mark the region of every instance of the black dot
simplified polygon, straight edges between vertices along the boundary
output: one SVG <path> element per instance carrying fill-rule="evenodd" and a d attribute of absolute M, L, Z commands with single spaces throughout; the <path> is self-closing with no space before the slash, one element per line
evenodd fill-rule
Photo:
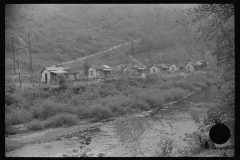
<path fill-rule="evenodd" d="M 230 136 L 230 131 L 228 127 L 226 125 L 222 124 L 217 124 L 215 125 L 210 129 L 209 136 L 212 141 L 217 144 L 223 144 L 227 142 L 229 140 Z"/>

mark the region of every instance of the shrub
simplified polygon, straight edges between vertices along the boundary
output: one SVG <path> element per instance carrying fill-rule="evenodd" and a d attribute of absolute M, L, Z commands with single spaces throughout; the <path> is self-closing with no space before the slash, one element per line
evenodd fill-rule
<path fill-rule="evenodd" d="M 45 127 L 50 127 L 54 128 L 59 127 L 72 126 L 77 124 L 78 123 L 78 119 L 76 115 L 64 113 L 60 114 L 58 114 L 52 117 L 48 118 L 44 124 Z"/>
<path fill-rule="evenodd" d="M 161 92 L 156 90 L 145 90 L 147 89 L 143 90 L 142 91 L 137 93 L 136 95 L 136 99 L 139 100 L 141 100 L 147 103 L 152 108 L 162 107 L 163 105 L 163 100 L 161 96 Z"/>
<path fill-rule="evenodd" d="M 90 106 L 89 107 L 89 108 L 92 114 L 92 116 L 97 117 L 99 119 L 103 119 L 108 118 L 112 116 L 111 110 L 107 107 L 105 106 L 104 108 L 102 105 L 98 104 L 94 104 Z"/>
<path fill-rule="evenodd" d="M 147 103 L 146 102 L 134 99 L 133 98 L 131 102 L 130 100 L 129 108 L 130 107 L 134 109 L 138 109 L 143 110 L 145 111 L 150 109 L 150 105 Z"/>
<path fill-rule="evenodd" d="M 194 90 L 193 84 L 190 82 L 185 81 L 187 80 L 180 80 L 175 83 L 175 87 L 181 87 L 182 89 L 187 90 L 187 89 L 190 90 Z"/>
<path fill-rule="evenodd" d="M 9 119 L 11 120 L 11 124 L 13 125 L 22 124 L 30 120 L 31 119 L 31 115 L 30 111 L 20 110 L 13 109 L 10 113 L 6 113 L 5 116 Z"/>
<path fill-rule="evenodd" d="M 37 120 L 34 120 L 28 124 L 27 125 L 27 129 L 30 130 L 37 131 L 38 130 L 42 130 L 43 128 L 43 123 L 41 121 Z"/>
<path fill-rule="evenodd" d="M 8 135 L 12 135 L 17 133 L 17 131 L 12 125 L 12 120 L 9 116 L 5 116 L 5 134 Z"/>
<path fill-rule="evenodd" d="M 25 98 L 28 102 L 31 102 L 37 99 L 44 99 L 48 98 L 52 96 L 51 94 L 45 91 L 40 90 L 36 89 L 38 90 L 34 89 L 34 90 L 32 89 L 28 89 L 30 90 L 24 90 L 20 95 Z"/>
<path fill-rule="evenodd" d="M 37 105 L 33 108 L 32 115 L 33 118 L 37 119 L 44 120 L 55 115 L 60 113 L 64 113 L 69 112 L 69 110 L 65 104 L 54 102 L 55 101 L 46 100 L 46 101 L 42 103 L 44 104 Z"/>
<path fill-rule="evenodd" d="M 9 127 L 5 127 L 5 134 L 8 135 L 12 135 L 17 134 L 17 130 L 12 126 L 7 126 Z"/>
<path fill-rule="evenodd" d="M 189 113 L 193 119 L 196 123 L 200 123 L 200 116 L 198 112 L 199 111 L 195 109 L 197 108 L 190 108 L 189 111 Z"/>
<path fill-rule="evenodd" d="M 72 114 L 78 115 L 76 116 L 80 119 L 89 118 L 93 117 L 92 113 L 88 107 L 86 106 L 78 105 L 72 108 Z"/>
<path fill-rule="evenodd" d="M 133 115 L 128 115 L 130 116 L 126 117 L 119 118 L 115 121 L 114 125 L 116 133 L 116 135 L 120 138 L 120 142 L 127 145 L 129 144 L 133 144 L 134 146 L 130 148 L 137 150 L 137 148 L 144 157 L 146 157 L 145 156 L 141 149 L 141 144 L 142 140 L 141 136 L 148 130 L 149 126 L 149 124 L 141 118 L 137 117 Z"/>
<path fill-rule="evenodd" d="M 17 94 L 5 93 L 5 102 L 8 106 L 11 105 L 15 104 L 19 107 L 23 107 L 28 106 L 28 104 L 25 99 L 25 98 L 22 97 Z"/>

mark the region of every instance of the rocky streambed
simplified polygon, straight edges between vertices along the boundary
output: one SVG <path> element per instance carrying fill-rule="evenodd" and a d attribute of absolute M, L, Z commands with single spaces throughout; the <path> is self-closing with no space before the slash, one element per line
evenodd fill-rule
<path fill-rule="evenodd" d="M 73 127 L 51 129 L 32 133 L 24 133 L 5 137 L 5 153 L 7 157 L 79 157 L 85 152 L 87 156 L 96 157 L 101 156 L 122 157 L 143 156 L 134 149 L 134 146 L 128 145 L 123 145 L 120 141 L 119 137 L 116 135 L 114 125 L 115 119 L 110 119 L 99 122 L 84 121 Z M 151 127 L 142 135 L 141 146 L 143 152 L 145 156 L 158 156 L 157 152 L 159 148 L 158 144 L 161 139 L 160 131 L 167 131 L 167 136 L 174 140 L 174 144 L 173 151 L 171 156 L 179 156 L 179 150 L 187 149 L 187 145 L 183 138 L 185 133 L 191 133 L 197 130 L 197 124 L 192 119 L 187 110 L 193 102 L 197 103 L 210 101 L 208 94 L 204 93 L 204 92 L 195 93 L 180 101 L 166 105 L 163 109 L 158 110 L 154 112 L 150 111 L 139 114 L 136 116 L 142 117 L 151 124 Z M 80 143 L 87 137 L 88 142 L 84 146 Z"/>

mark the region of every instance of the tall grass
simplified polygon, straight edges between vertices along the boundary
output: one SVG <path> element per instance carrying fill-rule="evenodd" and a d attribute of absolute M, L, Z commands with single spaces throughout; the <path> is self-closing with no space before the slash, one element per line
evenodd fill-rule
<path fill-rule="evenodd" d="M 69 112 L 68 108 L 66 104 L 58 103 L 50 100 L 46 100 L 42 103 L 44 104 L 36 105 L 32 110 L 32 118 L 43 120 L 44 120 L 57 114 L 62 113 L 67 113 Z"/>
<path fill-rule="evenodd" d="M 50 127 L 54 128 L 59 127 L 64 127 L 76 125 L 78 123 L 78 119 L 76 115 L 64 113 L 60 114 L 58 114 L 52 117 L 48 118 L 46 122 L 45 121 L 44 125 L 46 128 Z"/>
<path fill-rule="evenodd" d="M 48 120 L 50 125 L 50 119 L 54 119 L 53 117 L 58 117 L 54 120 L 58 121 L 61 114 L 70 114 L 74 115 L 78 118 L 82 119 L 95 117 L 99 119 L 102 119 L 117 115 L 122 115 L 134 110 L 148 110 L 152 108 L 162 108 L 164 103 L 177 100 L 182 98 L 190 91 L 194 91 L 198 87 L 204 88 L 212 84 L 212 81 L 206 78 L 206 76 L 202 75 L 189 76 L 184 78 L 176 74 L 160 74 L 158 75 L 151 75 L 146 78 L 123 77 L 119 79 L 112 80 L 108 80 L 103 83 L 70 87 L 66 89 L 62 89 L 57 92 L 49 90 L 36 89 L 30 89 L 22 91 L 17 90 L 14 86 L 8 86 L 5 90 L 5 114 L 7 119 L 11 121 L 11 125 L 24 123 L 28 122 L 29 128 L 34 130 L 41 129 L 40 122 Z M 51 122 L 51 125 L 58 126 Z"/>

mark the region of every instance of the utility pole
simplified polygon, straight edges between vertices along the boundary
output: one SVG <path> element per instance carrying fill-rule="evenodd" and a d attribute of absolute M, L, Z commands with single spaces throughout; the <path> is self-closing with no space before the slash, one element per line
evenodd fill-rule
<path fill-rule="evenodd" d="M 19 66 L 18 60 L 17 58 L 17 63 L 19 76 L 20 85 L 21 87 L 21 79 Z"/>
<path fill-rule="evenodd" d="M 12 42 L 13 56 L 14 69 L 14 73 L 16 74 L 15 59 L 14 50 L 22 49 L 27 48 L 29 49 L 30 55 L 31 70 L 31 73 L 33 73 L 32 64 L 31 51 L 30 44 L 29 33 L 28 35 L 28 40 L 29 46 L 27 47 L 18 48 L 14 48 L 14 37 L 12 37 Z M 25 44 L 24 45 L 25 47 Z"/>
<path fill-rule="evenodd" d="M 15 61 L 14 48 L 14 44 L 13 46 L 14 41 L 13 43 L 14 38 L 13 40 L 14 37 L 12 37 L 12 49 L 13 57 L 14 71 L 15 75 L 16 74 Z"/>
<path fill-rule="evenodd" d="M 148 51 L 149 55 L 149 64 L 151 67 L 151 60 L 150 55 L 150 51 Z"/>
<path fill-rule="evenodd" d="M 29 49 L 30 56 L 31 70 L 32 75 L 33 73 L 32 63 L 31 50 L 30 43 L 29 34 L 26 35 L 28 35 Z"/>

